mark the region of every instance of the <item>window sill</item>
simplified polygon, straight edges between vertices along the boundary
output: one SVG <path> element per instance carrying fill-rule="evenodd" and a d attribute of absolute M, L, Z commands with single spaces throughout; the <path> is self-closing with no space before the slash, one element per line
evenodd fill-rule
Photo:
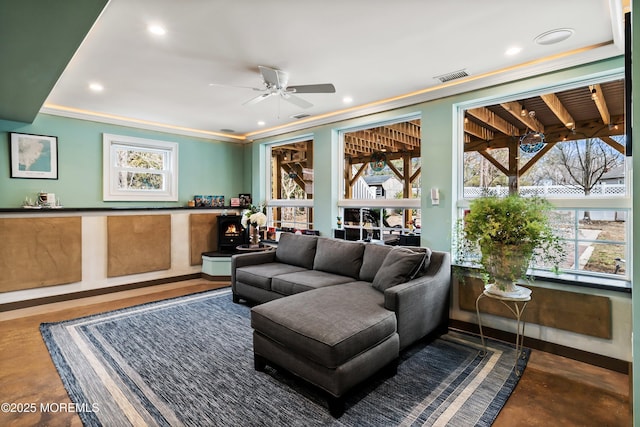
<path fill-rule="evenodd" d="M 551 272 L 538 272 L 534 275 L 537 279 L 541 279 L 550 282 L 582 287 L 606 290 L 631 294 L 632 290 L 631 282 L 629 280 L 614 278 L 607 278 L 594 276 L 566 273 L 557 275 Z"/>
<path fill-rule="evenodd" d="M 632 294 L 632 286 L 629 280 L 614 278 L 607 278 L 595 276 L 567 273 L 561 274 L 557 274 L 547 271 L 537 271 L 534 277 L 538 280 L 543 280 L 547 282 L 562 284 L 579 287 L 597 289 Z M 453 266 L 472 272 L 477 269 L 473 266 L 469 264 L 455 264 L 454 262 Z"/>

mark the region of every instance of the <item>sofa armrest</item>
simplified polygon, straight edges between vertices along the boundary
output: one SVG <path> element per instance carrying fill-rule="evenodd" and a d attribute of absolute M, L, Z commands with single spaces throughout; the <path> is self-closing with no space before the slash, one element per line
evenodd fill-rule
<path fill-rule="evenodd" d="M 276 250 L 268 250 L 266 251 L 245 253 L 241 254 L 236 254 L 231 257 L 231 280 L 232 286 L 235 286 L 236 278 L 236 269 L 241 267 L 266 263 L 274 262 L 275 260 Z"/>
<path fill-rule="evenodd" d="M 436 330 L 445 332 L 448 326 L 451 282 L 451 262 L 449 253 L 434 251 L 431 258 L 431 262 L 425 274 L 408 282 L 386 289 L 384 295 L 384 305 L 386 309 L 394 311 L 397 317 L 398 331 L 400 338 L 400 348 L 404 348 L 419 339 Z"/>
<path fill-rule="evenodd" d="M 276 250 L 268 250 L 267 251 L 253 252 L 246 253 L 236 254 L 231 257 L 231 263 L 232 269 L 249 265 L 253 265 L 272 262 L 276 262 L 275 261 Z"/>

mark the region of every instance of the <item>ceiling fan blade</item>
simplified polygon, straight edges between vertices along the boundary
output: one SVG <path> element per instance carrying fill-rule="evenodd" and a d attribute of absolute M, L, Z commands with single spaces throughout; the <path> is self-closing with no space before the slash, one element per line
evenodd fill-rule
<path fill-rule="evenodd" d="M 264 91 L 267 89 L 265 88 L 258 88 L 250 86 L 232 85 L 223 84 L 215 83 L 209 83 L 209 86 L 214 87 L 224 87 L 233 88 L 250 89 L 256 91 Z"/>
<path fill-rule="evenodd" d="M 261 101 L 273 95 L 273 93 L 264 93 L 245 102 L 241 105 L 252 105 L 256 104 Z"/>
<path fill-rule="evenodd" d="M 291 94 L 287 93 L 282 95 L 282 98 L 291 103 L 301 108 L 309 108 L 313 106 L 313 104 L 301 98 Z"/>
<path fill-rule="evenodd" d="M 285 88 L 288 82 L 288 73 L 281 70 L 263 66 L 258 66 L 259 69 L 267 86 L 273 86 L 279 89 L 281 88 Z"/>
<path fill-rule="evenodd" d="M 298 85 L 288 86 L 286 90 L 297 93 L 335 93 L 336 91 L 334 85 L 329 83 L 330 84 L 320 84 L 302 85 Z"/>

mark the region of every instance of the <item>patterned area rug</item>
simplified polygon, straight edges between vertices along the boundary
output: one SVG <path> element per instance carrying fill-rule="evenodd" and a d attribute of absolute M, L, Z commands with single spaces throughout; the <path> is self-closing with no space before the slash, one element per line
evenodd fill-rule
<path fill-rule="evenodd" d="M 158 425 L 223 426 L 375 426 L 412 425 L 490 426 L 518 382 L 513 370 L 515 356 L 513 347 L 494 341 L 488 341 L 488 355 L 479 357 L 480 344 L 477 337 L 452 332 L 428 344 L 420 343 L 402 352 L 397 374 L 391 378 L 373 378 L 347 398 L 345 415 L 336 420 L 329 415 L 322 395 L 293 376 L 270 368 L 262 374 L 253 370 L 252 331 L 250 324 L 250 309 L 246 306 L 232 303 L 230 290 L 225 289 L 171 299 L 73 320 L 41 325 L 41 331 L 55 365 L 84 424 L 90 426 Z M 524 369 L 527 361 L 522 359 L 520 369 Z"/>

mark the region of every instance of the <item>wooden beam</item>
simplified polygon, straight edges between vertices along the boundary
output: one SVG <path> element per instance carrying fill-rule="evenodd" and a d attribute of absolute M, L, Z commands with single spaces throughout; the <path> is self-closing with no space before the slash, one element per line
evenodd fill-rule
<path fill-rule="evenodd" d="M 344 197 L 347 199 L 352 199 L 353 189 L 352 179 L 353 171 L 353 165 L 349 158 L 345 157 L 344 162 L 344 179 L 345 193 Z"/>
<path fill-rule="evenodd" d="M 518 128 L 513 125 L 485 107 L 476 108 L 467 110 L 467 114 L 471 115 L 478 120 L 499 131 L 507 135 L 519 135 L 520 132 Z M 465 123 L 465 132 L 466 128 L 467 123 Z"/>
<path fill-rule="evenodd" d="M 488 160 L 491 164 L 492 164 L 507 176 L 509 175 L 509 170 L 505 167 L 498 161 L 489 153 L 485 150 L 480 150 L 482 151 L 478 151 L 478 153 Z"/>
<path fill-rule="evenodd" d="M 538 120 L 527 113 L 524 117 L 521 115 L 523 107 L 519 102 L 513 101 L 511 102 L 501 103 L 500 105 L 504 108 L 518 120 L 526 126 L 532 130 L 539 132 L 544 132 L 544 126 Z"/>
<path fill-rule="evenodd" d="M 556 143 L 547 143 L 544 147 L 531 158 L 525 165 L 520 168 L 519 175 L 522 176 L 539 160 L 549 151 L 554 147 Z"/>
<path fill-rule="evenodd" d="M 421 174 L 421 167 L 419 166 L 418 168 L 413 174 L 410 179 L 410 182 L 413 183 Z"/>
<path fill-rule="evenodd" d="M 492 140 L 494 137 L 494 132 L 474 122 L 470 121 L 465 121 L 464 126 L 464 132 L 472 135 L 484 140 Z"/>
<path fill-rule="evenodd" d="M 365 164 L 362 164 L 356 173 L 350 180 L 349 185 L 352 186 L 353 186 L 357 179 L 363 174 L 366 169 L 368 165 L 368 163 L 363 163 Z"/>
<path fill-rule="evenodd" d="M 394 173 L 398 178 L 399 180 L 403 180 L 404 179 L 403 174 L 399 172 L 397 168 L 389 161 L 387 161 L 387 165 Z"/>
<path fill-rule="evenodd" d="M 571 115 L 566 109 L 563 104 L 560 100 L 554 93 L 542 95 L 540 96 L 545 103 L 561 122 L 569 129 L 573 129 L 575 126 L 575 121 Z"/>
<path fill-rule="evenodd" d="M 306 192 L 306 184 L 302 177 L 303 173 L 302 168 L 299 164 L 286 164 L 283 168 L 290 178 L 292 178 L 297 185 Z M 290 174 L 293 173 L 293 176 Z"/>
<path fill-rule="evenodd" d="M 351 132 L 344 135 L 345 149 L 345 154 L 355 156 L 371 153 L 375 151 L 410 151 L 420 147 L 421 139 L 420 120 L 413 120 L 408 122 L 404 122 Z"/>
<path fill-rule="evenodd" d="M 621 154 L 625 155 L 625 147 L 617 141 L 610 137 L 606 136 L 602 136 L 600 137 L 599 137 L 602 141 L 606 143 L 616 150 Z"/>
<path fill-rule="evenodd" d="M 411 187 L 411 159 L 409 156 L 405 155 L 403 158 L 403 198 L 411 198 L 412 194 Z M 406 217 L 405 222 L 406 224 Z"/>
<path fill-rule="evenodd" d="M 410 151 L 404 152 L 385 152 L 385 154 L 387 161 L 401 159 L 405 153 L 408 153 L 412 158 L 416 158 L 420 157 L 420 149 L 415 149 Z M 364 155 L 362 156 L 354 156 L 350 157 L 352 164 L 367 163 L 371 161 L 371 155 Z"/>
<path fill-rule="evenodd" d="M 616 116 L 612 118 L 613 123 L 620 123 L 617 129 L 614 127 L 603 126 L 601 119 L 580 121 L 576 124 L 576 128 L 575 132 L 570 131 L 562 124 L 547 127 L 545 134 L 545 142 L 557 142 L 577 140 L 588 138 L 599 138 L 617 135 L 624 135 L 624 116 Z M 496 136 L 493 140 L 489 141 L 479 140 L 474 140 L 464 144 L 464 151 L 478 151 L 493 148 L 505 148 L 516 139 L 510 136 Z"/>
<path fill-rule="evenodd" d="M 272 161 L 272 165 L 273 167 L 272 172 L 272 176 L 275 182 L 272 185 L 272 198 L 277 199 L 281 198 L 282 190 L 282 158 L 278 154 L 275 158 L 275 162 Z"/>
<path fill-rule="evenodd" d="M 598 84 L 588 86 L 592 94 L 592 98 L 601 116 L 603 122 L 606 126 L 611 122 L 610 115 L 602 89 L 603 88 Z"/>
<path fill-rule="evenodd" d="M 520 176 L 519 171 L 519 143 L 515 143 L 508 146 L 509 152 L 509 167 L 508 165 L 509 173 L 507 174 L 508 180 L 509 190 L 509 194 L 518 194 L 519 190 L 519 180 Z"/>

